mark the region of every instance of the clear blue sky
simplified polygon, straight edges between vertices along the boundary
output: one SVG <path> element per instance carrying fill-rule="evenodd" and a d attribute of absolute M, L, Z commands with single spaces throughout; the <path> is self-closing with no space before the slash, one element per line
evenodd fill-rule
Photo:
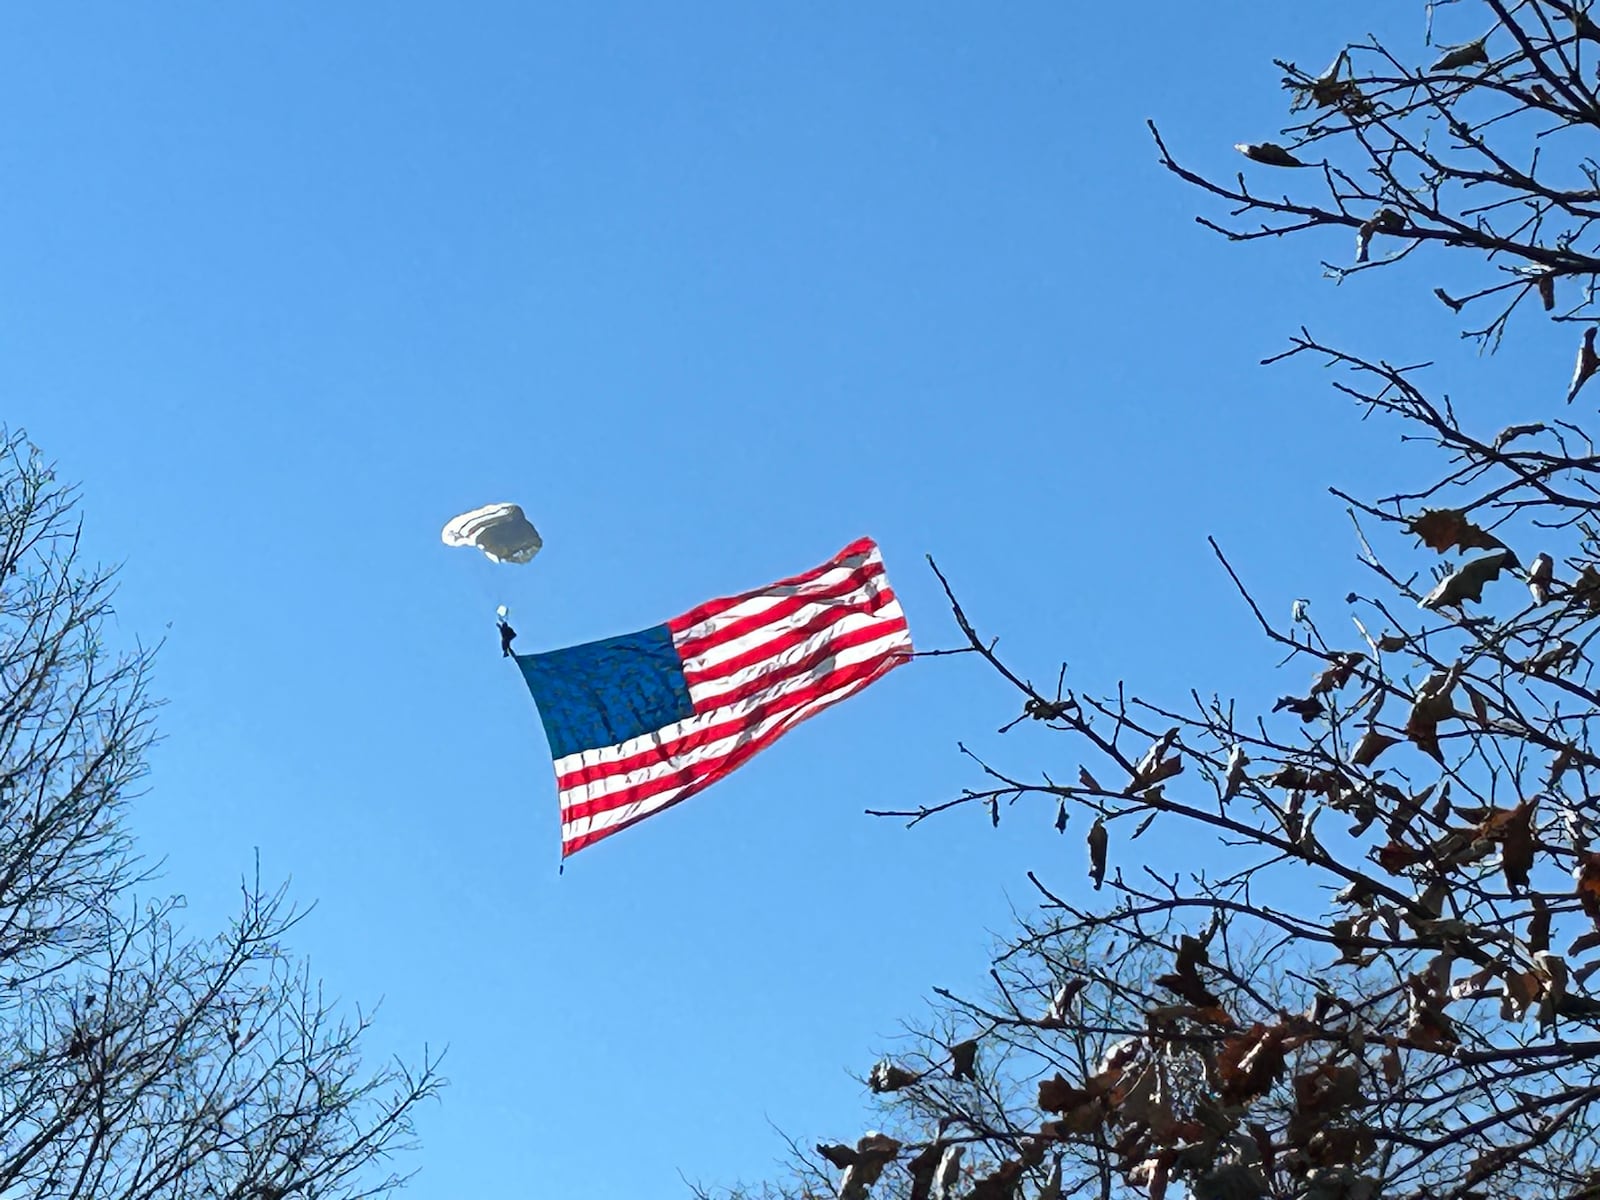
<path fill-rule="evenodd" d="M 169 637 L 159 665 L 165 739 L 132 823 L 201 927 L 221 921 L 258 846 L 265 873 L 320 906 L 295 943 L 338 996 L 384 1003 L 374 1053 L 450 1045 L 444 1103 L 424 1110 L 416 1195 L 671 1196 L 680 1181 L 760 1175 L 782 1149 L 769 1121 L 806 1139 L 857 1135 L 863 1090 L 850 1079 L 937 984 L 971 985 L 1031 866 L 1066 890 L 1087 888 L 1081 827 L 1057 838 L 1048 812 L 957 815 L 911 834 L 862 810 L 939 801 L 975 779 L 956 742 L 1065 774 L 1074 764 L 1027 732 L 996 739 L 1013 702 L 967 659 L 921 661 L 807 724 L 710 792 L 576 856 L 560 879 L 554 785 L 534 706 L 495 644 L 492 603 L 509 602 L 526 650 L 624 632 L 813 564 L 862 533 L 878 538 L 922 648 L 956 639 L 924 555 L 931 551 L 1018 667 L 1104 693 L 1121 677 L 1175 696 L 1192 684 L 1259 697 L 1305 684 L 1298 669 L 1277 675 L 1203 542 L 1214 532 L 1277 611 L 1300 595 L 1336 624 L 1354 548 L 1329 483 L 1362 490 L 1399 477 L 1393 431 L 1364 428 L 1314 368 L 1258 368 L 1302 321 L 1361 350 L 1471 362 L 1425 286 L 1319 280 L 1317 254 L 1349 261 L 1344 243 L 1230 249 L 1191 222 L 1205 204 L 1158 168 L 1144 119 L 1199 168 L 1237 170 L 1233 142 L 1273 135 L 1283 111 L 1272 54 L 1321 68 L 1344 36 L 1381 28 L 1421 51 L 1422 6 L 1147 3 L 1131 26 L 1114 4 L 380 4 L 9 5 L 0 23 L 0 410 L 82 483 L 94 553 L 126 562 L 116 637 Z M 547 540 L 533 566 L 496 574 L 438 542 L 450 514 L 500 498 L 521 501 Z M 1564 386 L 1566 348 L 1538 368 Z M 1506 359 L 1471 378 L 1509 379 Z"/>

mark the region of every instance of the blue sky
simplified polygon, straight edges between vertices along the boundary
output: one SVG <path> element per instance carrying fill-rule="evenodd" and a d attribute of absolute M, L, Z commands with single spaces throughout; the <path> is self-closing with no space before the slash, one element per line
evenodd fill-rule
<path fill-rule="evenodd" d="M 958 739 L 1024 768 L 1071 770 L 1048 740 L 992 736 L 1013 700 L 968 659 L 922 660 L 803 727 L 708 793 L 577 856 L 560 879 L 554 789 L 537 716 L 519 677 L 498 655 L 491 608 L 508 602 L 525 651 L 623 632 L 812 565 L 863 533 L 877 538 L 923 649 L 957 637 L 923 555 L 935 555 L 978 622 L 1026 672 L 1105 693 L 1120 679 L 1176 697 L 1192 685 L 1269 699 L 1285 682 L 1204 545 L 1214 533 L 1275 612 L 1304 595 L 1326 617 L 1355 583 L 1348 525 L 1327 484 L 1371 492 L 1403 476 L 1393 430 L 1362 427 L 1315 367 L 1257 367 L 1302 322 L 1357 349 L 1440 361 L 1441 378 L 1491 392 L 1536 370 L 1564 388 L 1569 351 L 1553 341 L 1479 365 L 1420 274 L 1331 285 L 1316 257 L 1349 257 L 1343 242 L 1230 248 L 1192 223 L 1208 205 L 1158 168 L 1145 118 L 1196 168 L 1236 171 L 1232 142 L 1272 136 L 1284 114 L 1274 54 L 1320 69 L 1347 35 L 1388 32 L 1421 55 L 1421 6 L 1152 3 L 1131 28 L 1113 5 L 419 4 L 379 5 L 11 5 L 0 16 L 0 406 L 83 486 L 91 549 L 125 564 L 116 638 L 167 636 L 157 679 L 165 738 L 133 826 L 200 928 L 222 920 L 258 847 L 264 874 L 319 905 L 295 943 L 338 996 L 383 1004 L 375 1055 L 449 1044 L 445 1101 L 424 1111 L 415 1195 L 671 1195 L 680 1180 L 761 1175 L 783 1149 L 769 1122 L 807 1139 L 859 1133 L 861 1071 L 934 985 L 972 985 L 1031 867 L 1065 890 L 1087 888 L 1081 830 L 1055 836 L 1048 813 L 960 814 L 910 833 L 862 811 L 942 800 L 975 779 Z M 496 572 L 438 543 L 452 513 L 502 498 L 522 502 L 547 541 L 534 565 Z"/>

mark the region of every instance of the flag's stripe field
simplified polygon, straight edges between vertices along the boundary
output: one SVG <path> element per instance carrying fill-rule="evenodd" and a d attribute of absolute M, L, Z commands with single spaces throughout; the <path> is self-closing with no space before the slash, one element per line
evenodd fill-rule
<path fill-rule="evenodd" d="M 721 778 L 801 722 L 863 688 L 910 658 L 912 645 L 906 618 L 887 580 L 881 556 L 871 539 L 860 539 L 819 567 L 769 586 L 703 604 L 666 624 L 681 658 L 694 716 L 621 743 L 568 755 L 555 761 L 562 815 L 564 856 L 685 799 Z"/>

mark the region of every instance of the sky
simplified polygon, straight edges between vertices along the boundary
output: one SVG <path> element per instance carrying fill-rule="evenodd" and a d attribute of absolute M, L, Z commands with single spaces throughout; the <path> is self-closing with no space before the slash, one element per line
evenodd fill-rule
<path fill-rule="evenodd" d="M 859 1076 L 936 986 L 978 987 L 991 937 L 1031 898 L 1025 870 L 1076 896 L 1089 895 L 1081 828 L 1056 835 L 1052 811 L 958 812 L 910 830 L 864 811 L 940 802 L 978 779 L 959 742 L 1020 770 L 1071 772 L 1070 751 L 1029 731 L 998 737 L 1015 699 L 970 657 L 921 659 L 803 726 L 711 790 L 560 864 L 554 784 L 536 709 L 494 635 L 493 606 L 508 604 L 524 652 L 622 633 L 814 565 L 863 534 L 877 539 L 922 650 L 959 642 L 927 555 L 1020 672 L 1105 695 L 1119 683 L 1180 699 L 1191 686 L 1261 699 L 1304 684 L 1299 667 L 1280 672 L 1205 542 L 1216 535 L 1269 612 L 1336 616 L 1357 575 L 1349 523 L 1328 485 L 1374 495 L 1417 460 L 1334 395 L 1319 365 L 1258 366 L 1302 325 L 1354 349 L 1419 360 L 1487 395 L 1537 373 L 1563 389 L 1571 353 L 1552 341 L 1478 361 L 1420 275 L 1328 282 L 1318 258 L 1349 259 L 1343 240 L 1228 245 L 1193 222 L 1218 208 L 1159 168 L 1146 120 L 1196 169 L 1232 174 L 1236 142 L 1271 137 L 1285 120 L 1275 55 L 1320 69 L 1347 38 L 1378 31 L 1423 54 L 1421 5 L 1150 2 L 1133 28 L 1115 5 L 390 3 L 7 5 L 0 28 L 0 414 L 80 484 L 90 552 L 123 567 L 113 642 L 164 639 L 155 680 L 163 738 L 129 823 L 199 933 L 224 921 L 258 852 L 263 875 L 317 908 L 293 940 L 333 996 L 380 1008 L 372 1058 L 446 1048 L 447 1092 L 419 1113 L 418 1200 L 488 1193 L 628 1198 L 771 1173 L 782 1139 L 855 1138 L 865 1111 Z M 546 541 L 529 567 L 496 569 L 438 538 L 453 513 L 502 499 L 521 502 Z"/>

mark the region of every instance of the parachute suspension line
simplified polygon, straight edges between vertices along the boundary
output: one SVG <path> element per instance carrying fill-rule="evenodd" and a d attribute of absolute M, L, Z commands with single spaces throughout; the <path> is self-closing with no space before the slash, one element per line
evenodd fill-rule
<path fill-rule="evenodd" d="M 494 573 L 494 583 L 503 584 L 505 579 L 497 573 L 508 564 L 526 564 L 534 558 L 543 546 L 542 537 L 518 504 L 503 502 L 483 506 L 452 518 L 441 531 L 441 539 L 447 546 L 475 548 L 482 554 L 474 570 L 474 584 L 495 608 L 504 657 L 512 657 L 511 641 L 516 635 L 507 622 L 507 608 L 503 596 L 489 586 L 490 575 L 479 574 L 484 571 Z"/>

